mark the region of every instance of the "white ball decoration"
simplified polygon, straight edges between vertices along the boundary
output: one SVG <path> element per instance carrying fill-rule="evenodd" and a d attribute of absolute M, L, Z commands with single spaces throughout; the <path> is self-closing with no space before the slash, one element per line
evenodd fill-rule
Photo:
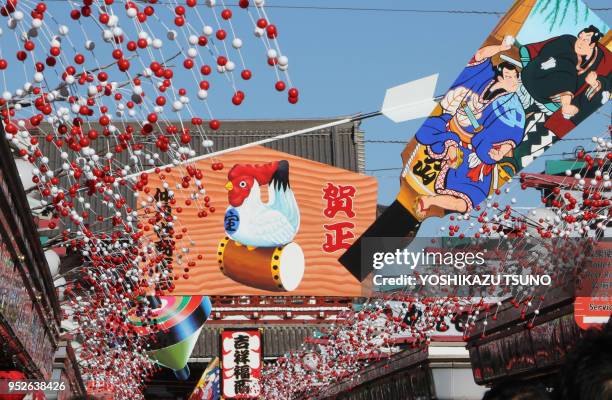
<path fill-rule="evenodd" d="M 234 38 L 232 41 L 232 46 L 236 49 L 240 49 L 242 47 L 243 43 L 241 39 L 239 38 Z"/>
<path fill-rule="evenodd" d="M 119 21 L 118 16 L 113 14 L 112 16 L 111 14 L 109 20 L 107 24 L 108 27 L 112 27 L 117 26 L 117 25 Z"/>
<path fill-rule="evenodd" d="M 183 103 L 177 100 L 178 101 L 174 101 L 172 105 L 173 111 L 177 112 L 181 110 L 183 107 Z"/>
<path fill-rule="evenodd" d="M 113 35 L 111 31 L 107 29 L 104 29 L 102 33 L 102 37 L 105 42 L 109 42 L 113 39 Z"/>

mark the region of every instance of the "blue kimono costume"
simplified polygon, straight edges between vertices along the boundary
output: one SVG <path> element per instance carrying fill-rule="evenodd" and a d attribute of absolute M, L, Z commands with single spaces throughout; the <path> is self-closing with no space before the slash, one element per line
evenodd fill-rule
<path fill-rule="evenodd" d="M 485 100 L 486 91 L 495 83 L 495 75 L 490 58 L 478 63 L 472 63 L 465 68 L 450 89 L 462 87 L 470 90 L 474 96 L 479 96 L 479 110 L 472 110 L 472 115 L 464 109 L 471 106 L 464 102 L 457 110 L 455 115 L 445 113 L 439 116 L 429 117 L 416 134 L 417 141 L 426 146 L 430 156 L 435 159 L 444 159 L 449 146 L 458 146 L 459 163 L 451 165 L 445 159 L 442 163 L 441 169 L 435 183 L 435 193 L 450 195 L 461 198 L 467 203 L 468 211 L 486 199 L 491 192 L 495 174 L 496 161 L 489 156 L 489 151 L 495 147 L 507 143 L 515 147 L 521 142 L 524 134 L 525 114 L 518 96 L 514 93 L 502 91 Z M 463 127 L 457 120 L 458 115 L 473 120 L 469 126 Z"/>

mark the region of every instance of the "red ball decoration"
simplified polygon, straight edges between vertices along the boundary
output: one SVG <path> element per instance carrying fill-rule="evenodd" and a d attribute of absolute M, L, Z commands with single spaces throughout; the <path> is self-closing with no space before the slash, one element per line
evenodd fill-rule
<path fill-rule="evenodd" d="M 240 0 L 239 2 L 239 6 L 244 9 L 247 9 L 249 6 L 249 0 Z"/>
<path fill-rule="evenodd" d="M 121 71 L 124 72 L 128 70 L 130 66 L 130 62 L 128 60 L 124 59 L 120 59 L 118 62 L 118 66 Z"/>
<path fill-rule="evenodd" d="M 284 91 L 286 87 L 286 84 L 282 81 L 277 81 L 275 85 L 276 90 L 280 92 Z"/>
<path fill-rule="evenodd" d="M 246 69 L 242 71 L 241 74 L 242 79 L 247 80 L 251 79 L 252 75 L 251 71 L 247 69 Z"/>
<path fill-rule="evenodd" d="M 259 28 L 264 29 L 268 24 L 267 20 L 265 18 L 261 18 L 259 19 L 258 19 L 257 23 L 256 23 Z"/>
<path fill-rule="evenodd" d="M 218 130 L 220 127 L 220 121 L 214 119 L 209 122 L 209 127 L 213 130 Z"/>
<path fill-rule="evenodd" d="M 271 24 L 266 27 L 266 32 L 269 39 L 275 39 L 278 35 L 277 29 L 275 25 Z"/>
<path fill-rule="evenodd" d="M 230 18 L 231 20 L 232 14 L 231 10 L 227 9 L 225 9 L 221 12 L 221 17 L 225 20 L 229 20 Z"/>
<path fill-rule="evenodd" d="M 223 40 L 227 37 L 227 33 L 223 29 L 219 29 L 216 33 L 216 36 L 218 40 Z"/>
<path fill-rule="evenodd" d="M 299 93 L 298 89 L 296 88 L 290 88 L 288 91 L 288 96 L 291 97 L 298 97 Z"/>
<path fill-rule="evenodd" d="M 217 64 L 220 66 L 224 66 L 226 65 L 228 60 L 227 59 L 225 56 L 218 56 L 217 60 Z"/>

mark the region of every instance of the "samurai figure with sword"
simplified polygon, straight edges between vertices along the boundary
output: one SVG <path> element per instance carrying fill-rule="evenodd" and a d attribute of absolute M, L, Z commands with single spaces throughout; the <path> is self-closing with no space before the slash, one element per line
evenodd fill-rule
<path fill-rule="evenodd" d="M 435 183 L 435 195 L 417 197 L 416 210 L 419 218 L 424 218 L 426 211 L 432 206 L 453 212 L 467 212 L 482 201 L 495 189 L 498 176 L 497 163 L 519 145 L 523 138 L 525 122 L 525 114 L 521 103 L 516 93 L 520 84 L 520 72 L 518 66 L 506 61 L 494 66 L 491 57 L 510 48 L 512 43 L 512 38 L 507 38 L 500 44 L 481 48 L 463 71 L 441 102 L 441 114 L 428 118 L 416 134 L 417 141 L 427 147 L 428 156 L 441 162 L 440 170 Z"/>

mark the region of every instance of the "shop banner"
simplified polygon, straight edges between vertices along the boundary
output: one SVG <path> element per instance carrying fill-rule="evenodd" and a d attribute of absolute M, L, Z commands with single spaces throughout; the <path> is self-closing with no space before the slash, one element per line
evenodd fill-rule
<path fill-rule="evenodd" d="M 261 388 L 260 383 L 263 366 L 263 353 L 261 332 L 257 329 L 226 329 L 221 334 L 221 362 L 222 384 L 222 396 L 226 399 L 258 399 L 261 394 Z"/>
<path fill-rule="evenodd" d="M 178 168 L 148 175 L 148 201 L 144 201 L 139 213 L 149 242 L 165 259 L 165 266 L 171 265 L 173 272 L 173 295 L 281 295 L 358 296 L 361 292 L 360 283 L 336 260 L 376 218 L 377 184 L 375 178 L 262 147 L 253 147 L 229 153 L 213 160 L 201 160 L 193 165 L 194 170 L 210 171 L 202 181 L 203 192 L 192 182 L 188 190 L 182 189 L 183 177 L 188 174 Z M 160 225 L 172 220 L 173 236 L 160 238 Z M 154 271 L 159 265 L 159 257 L 151 256 L 143 268 Z M 163 221 L 158 217 L 163 212 Z"/>

